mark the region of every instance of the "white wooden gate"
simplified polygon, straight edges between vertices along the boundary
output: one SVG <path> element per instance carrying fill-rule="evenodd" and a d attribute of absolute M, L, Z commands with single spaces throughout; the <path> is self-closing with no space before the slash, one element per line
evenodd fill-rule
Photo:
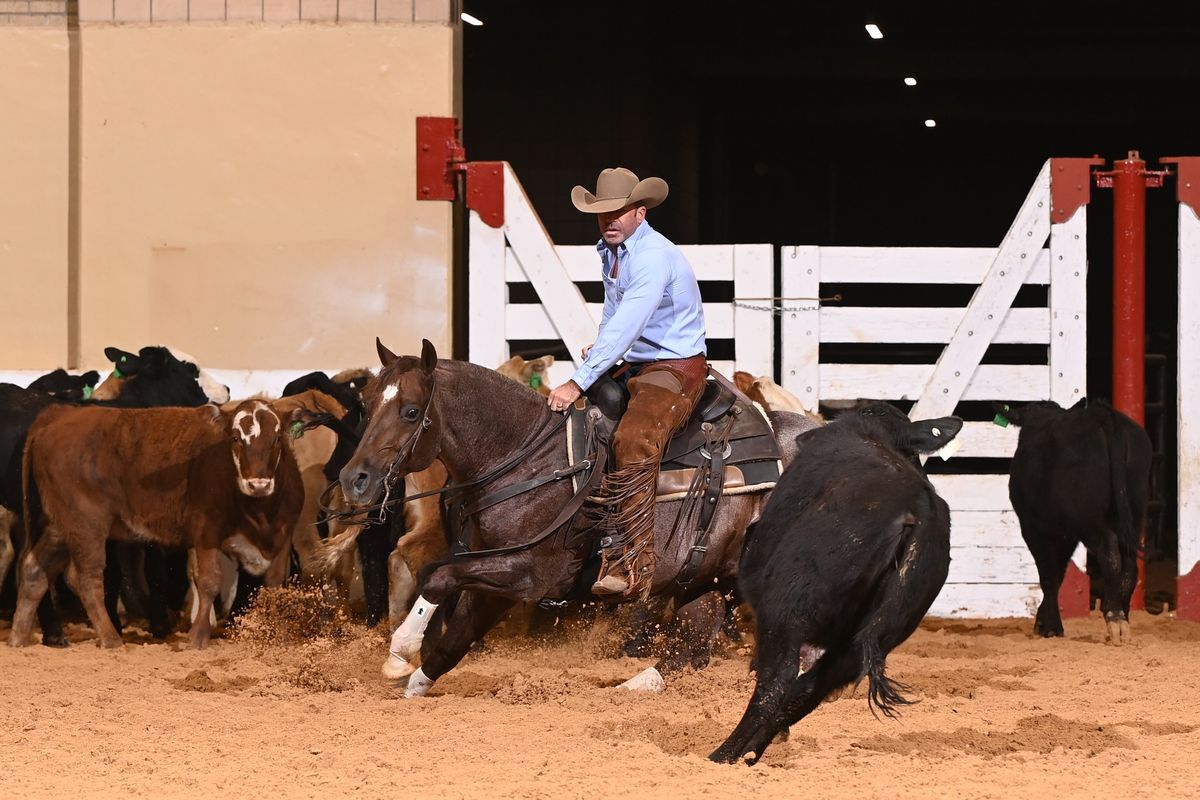
<path fill-rule="evenodd" d="M 913 419 L 951 415 L 960 400 L 1054 400 L 1068 407 L 1086 394 L 1086 204 L 1063 223 L 1051 224 L 1051 161 L 1044 165 L 1000 248 L 914 248 L 784 247 L 781 259 L 784 297 L 782 383 L 809 406 L 819 401 L 860 399 L 914 400 Z M 952 509 L 952 559 L 949 580 L 930 613 L 953 616 L 1028 616 L 1040 600 L 1036 571 L 1008 499 L 1007 474 L 934 475 L 933 481 Z M 843 304 L 819 306 L 807 298 L 820 297 L 822 284 L 977 284 L 967 307 L 858 307 Z M 899 344 L 945 344 L 936 364 L 853 364 L 821 363 L 820 343 Z M 1018 431 L 983 421 L 968 421 L 959 437 L 963 447 L 956 458 L 1007 458 L 1014 453 Z M 1048 345 L 1048 364 L 981 364 L 981 359 L 991 343 Z M 1050 285 L 1046 308 L 1011 308 L 1018 291 L 1025 283 Z M 1082 564 L 1082 547 L 1075 560 Z"/>
<path fill-rule="evenodd" d="M 1177 163 L 1178 233 L 1178 336 L 1177 369 L 1178 566 L 1177 601 L 1179 617 L 1200 621 L 1200 405 L 1200 307 L 1196 306 L 1200 295 L 1200 195 L 1200 156 L 1163 160 Z"/>
<path fill-rule="evenodd" d="M 574 360 L 556 362 L 549 377 L 555 385 L 568 379 L 577 365 L 581 349 L 594 340 L 602 310 L 602 303 L 586 303 L 577 283 L 601 281 L 599 259 L 594 245 L 554 246 L 510 165 L 503 163 L 504 222 L 500 228 L 490 227 L 475 210 L 470 212 L 469 267 L 469 360 L 493 368 L 509 358 L 513 340 L 561 340 Z M 708 340 L 733 339 L 733 361 L 713 361 L 715 367 L 730 375 L 735 368 L 758 374 L 773 374 L 774 323 L 770 313 L 748 307 L 756 303 L 704 302 Z M 763 299 L 773 295 L 773 245 L 681 245 L 699 281 L 732 283 L 734 298 Z M 534 289 L 539 303 L 514 303 L 509 301 L 509 284 L 528 284 Z"/>

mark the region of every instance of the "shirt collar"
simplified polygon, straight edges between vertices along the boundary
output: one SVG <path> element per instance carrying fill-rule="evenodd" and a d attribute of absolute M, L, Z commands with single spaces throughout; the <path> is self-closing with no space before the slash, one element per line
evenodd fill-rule
<path fill-rule="evenodd" d="M 648 221 L 643 220 L 634 233 L 619 246 L 617 250 L 618 255 L 622 256 L 636 249 L 638 243 L 645 234 L 653 231 Z M 603 238 L 600 238 L 597 243 L 596 250 L 606 257 L 612 252 L 608 247 Z"/>

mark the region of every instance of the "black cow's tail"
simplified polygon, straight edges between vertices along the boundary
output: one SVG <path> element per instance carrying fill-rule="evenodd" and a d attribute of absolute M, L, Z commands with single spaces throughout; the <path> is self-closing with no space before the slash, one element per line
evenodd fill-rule
<path fill-rule="evenodd" d="M 1117 524 L 1116 532 L 1119 551 L 1123 558 L 1135 559 L 1141 556 L 1140 530 L 1135 530 L 1127 482 L 1129 447 L 1128 436 L 1122 425 L 1118 425 L 1117 410 L 1105 407 L 1105 412 L 1102 416 L 1102 425 L 1109 448 L 1110 485 L 1112 501 L 1115 508 Z"/>
<path fill-rule="evenodd" d="M 916 702 L 905 697 L 903 693 L 910 691 L 910 687 L 888 677 L 885 672 L 886 664 L 886 656 L 880 652 L 876 644 L 863 642 L 864 671 L 868 681 L 868 705 L 874 715 L 878 717 L 877 711 L 890 719 L 898 716 L 897 707 L 911 705 Z"/>

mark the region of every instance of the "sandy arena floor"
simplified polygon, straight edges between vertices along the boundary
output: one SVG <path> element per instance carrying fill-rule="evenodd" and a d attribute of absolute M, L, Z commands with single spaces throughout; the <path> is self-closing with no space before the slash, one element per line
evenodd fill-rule
<path fill-rule="evenodd" d="M 753 684 L 743 652 L 721 639 L 721 654 L 708 670 L 677 679 L 662 696 L 634 695 L 612 686 L 653 662 L 608 656 L 613 639 L 603 625 L 573 629 L 549 642 L 498 636 L 436 685 L 429 698 L 406 702 L 376 676 L 386 650 L 383 634 L 336 622 L 320 623 L 326 636 L 299 642 L 295 629 L 304 615 L 284 603 L 251 616 L 247 631 L 198 653 L 129 633 L 123 653 L 97 650 L 85 625 L 70 627 L 74 645 L 66 650 L 0 648 L 2 797 L 315 797 L 581 798 L 604 800 L 644 797 L 1006 797 L 1183 797 L 1195 794 L 1200 756 L 1200 625 L 1137 613 L 1132 647 L 1105 646 L 1099 618 L 1067 622 L 1067 640 L 1031 639 L 1029 619 L 973 622 L 931 620 L 889 660 L 889 672 L 921 700 L 896 721 L 876 720 L 868 710 L 862 690 L 827 703 L 793 729 L 789 742 L 774 744 L 757 767 L 713 765 L 704 758 L 737 723 Z"/>

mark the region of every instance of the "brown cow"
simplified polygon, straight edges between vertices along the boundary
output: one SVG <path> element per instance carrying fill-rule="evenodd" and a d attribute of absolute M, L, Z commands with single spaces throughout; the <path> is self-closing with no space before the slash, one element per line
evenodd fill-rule
<path fill-rule="evenodd" d="M 82 601 L 104 648 L 123 645 L 104 608 L 103 578 L 106 539 L 151 541 L 170 547 L 194 547 L 199 576 L 200 606 L 190 629 L 191 645 L 203 649 L 211 636 L 210 612 L 221 578 L 218 554 L 223 551 L 238 558 L 248 571 L 278 583 L 285 576 L 291 533 L 304 500 L 300 476 L 287 439 L 293 416 L 305 420 L 303 411 L 278 413 L 262 400 L 247 400 L 228 413 L 210 405 L 198 408 L 115 409 L 88 407 L 54 407 L 42 413 L 31 428 L 24 455 L 25 521 L 33 547 L 22 555 L 18 602 L 9 643 L 14 646 L 31 644 L 35 608 L 51 583 L 65 567 L 67 579 Z"/>

